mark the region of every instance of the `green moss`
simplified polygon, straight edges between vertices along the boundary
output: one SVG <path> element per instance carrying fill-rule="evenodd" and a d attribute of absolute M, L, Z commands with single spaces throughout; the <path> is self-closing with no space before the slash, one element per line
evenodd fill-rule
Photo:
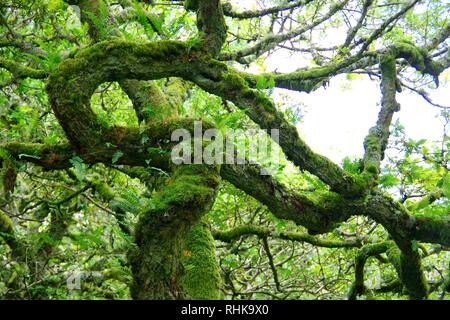
<path fill-rule="evenodd" d="M 197 29 L 198 29 L 201 41 L 197 47 L 199 49 L 214 57 L 219 54 L 226 39 L 227 31 L 227 26 L 224 17 L 221 4 L 219 1 L 206 1 L 190 0 L 185 3 L 187 9 L 195 10 L 197 14 Z"/>
<path fill-rule="evenodd" d="M 328 239 L 319 238 L 307 233 L 285 232 L 278 233 L 268 228 L 254 225 L 241 225 L 225 231 L 215 230 L 213 234 L 214 238 L 221 241 L 230 243 L 246 236 L 256 236 L 262 239 L 264 238 L 271 237 L 292 241 L 303 242 L 309 243 L 315 246 L 330 248 L 353 248 L 361 246 L 361 241 L 344 241 Z"/>
<path fill-rule="evenodd" d="M 358 295 L 362 295 L 365 291 L 364 280 L 364 270 L 367 259 L 374 256 L 379 255 L 385 252 L 395 245 L 393 241 L 387 241 L 378 243 L 366 245 L 360 249 L 358 253 L 355 258 L 355 280 L 350 289 L 348 295 L 348 299 L 352 300 L 356 299 Z"/>
<path fill-rule="evenodd" d="M 382 79 L 381 83 L 382 97 L 382 107 L 379 114 L 376 126 L 371 128 L 367 136 L 364 141 L 365 152 L 363 178 L 365 178 L 369 189 L 375 186 L 377 183 L 380 171 L 380 164 L 383 159 L 389 136 L 389 127 L 392 121 L 393 114 L 400 110 L 400 105 L 396 102 L 397 78 L 396 60 L 397 54 L 395 51 L 396 47 L 389 49 L 387 53 L 380 55 L 380 64 Z"/>
<path fill-rule="evenodd" d="M 134 299 L 178 299 L 186 297 L 185 291 L 182 287 L 181 278 L 182 273 L 181 260 L 184 242 L 192 226 L 199 222 L 201 218 L 212 206 L 219 180 L 219 168 L 215 166 L 192 165 L 175 166 L 173 175 L 154 197 L 153 206 L 141 215 L 135 230 L 135 240 L 138 248 L 130 256 L 130 262 L 132 267 L 134 279 L 131 291 Z"/>
<path fill-rule="evenodd" d="M 240 91 L 246 88 L 248 86 L 247 85 L 244 79 L 238 74 L 234 72 L 226 72 L 223 76 L 223 89 L 234 91 Z"/>
<path fill-rule="evenodd" d="M 268 228 L 258 226 L 254 225 L 241 225 L 234 228 L 230 229 L 226 231 L 216 231 L 214 234 L 214 238 L 221 241 L 226 242 L 231 242 L 238 239 L 243 236 L 255 235 L 261 238 L 267 237 L 272 231 Z"/>
<path fill-rule="evenodd" d="M 29 77 L 37 79 L 41 79 L 47 77 L 47 72 L 41 70 L 30 68 L 32 67 L 25 66 L 13 61 L 4 59 L 0 59 L 0 68 L 3 68 L 7 70 L 15 76 L 13 77 L 20 78 L 25 78 Z"/>
<path fill-rule="evenodd" d="M 421 239 L 421 241 L 425 241 L 433 243 L 440 243 L 446 245 L 450 245 L 450 218 L 447 216 L 443 216 L 432 214 L 422 214 L 424 213 L 415 215 L 416 221 L 416 226 L 414 232 L 414 237 L 417 239 Z"/>
<path fill-rule="evenodd" d="M 0 233 L 11 234 L 13 233 L 13 225 L 12 221 L 9 216 L 7 216 L 4 212 L 0 211 Z"/>
<path fill-rule="evenodd" d="M 401 57 L 407 60 L 409 64 L 418 70 L 422 72 L 425 68 L 425 59 L 429 53 L 424 49 L 416 46 L 408 42 L 397 42 L 393 45 L 394 49 L 393 51 L 397 54 L 393 57 Z"/>
<path fill-rule="evenodd" d="M 327 217 L 330 221 L 334 221 L 333 214 L 340 215 L 340 208 L 343 202 L 344 202 L 344 198 L 340 194 L 332 192 L 325 190 L 316 190 L 313 192 L 298 192 L 297 194 L 302 200 L 303 205 L 311 210 L 321 214 L 316 215 L 323 221 L 316 221 L 317 226 L 325 225 L 325 217 Z M 325 212 L 328 213 L 327 216 L 324 215 Z"/>
<path fill-rule="evenodd" d="M 185 244 L 181 261 L 185 269 L 185 273 L 182 278 L 182 284 L 191 298 L 201 300 L 213 300 L 221 298 L 220 291 L 221 278 L 219 271 L 219 267 L 215 252 L 214 240 L 210 232 L 209 227 L 204 218 L 201 222 L 193 226 L 188 235 Z"/>
<path fill-rule="evenodd" d="M 212 170 L 203 165 L 183 165 L 176 170 L 173 176 L 169 179 L 167 184 L 170 188 L 165 188 L 154 197 L 155 208 L 160 210 L 178 206 L 188 207 L 192 206 L 196 207 L 196 206 L 200 207 L 215 195 L 215 188 L 219 182 L 219 178 L 217 174 L 217 168 Z"/>
<path fill-rule="evenodd" d="M 163 77 L 167 74 L 173 74 L 188 68 L 182 62 L 181 56 L 189 50 L 184 43 L 175 41 L 160 41 L 142 45 L 134 42 L 117 39 L 110 39 L 98 43 L 83 50 L 72 59 L 65 60 L 49 77 L 46 90 L 49 96 L 49 100 L 56 116 L 64 129 L 68 138 L 76 148 L 81 150 L 101 145 L 105 142 L 103 138 L 105 129 L 90 106 L 91 95 L 100 84 L 106 81 L 118 81 L 129 78 L 142 79 L 151 79 Z"/>
<path fill-rule="evenodd" d="M 424 299 L 428 294 L 428 284 L 423 271 L 423 267 L 421 263 L 421 258 L 416 245 L 416 249 L 412 244 L 409 249 L 402 251 L 396 246 L 392 246 L 387 252 L 389 260 L 395 268 L 399 277 L 407 290 L 409 295 L 413 299 Z"/>
<path fill-rule="evenodd" d="M 100 179 L 100 177 L 93 177 L 95 178 L 91 179 L 90 184 L 92 184 L 94 188 L 104 199 L 108 201 L 113 199 L 115 198 L 115 194 L 112 188 L 108 186 L 105 182 Z"/>
<path fill-rule="evenodd" d="M 192 83 L 186 81 L 180 78 L 169 78 L 165 85 L 163 90 L 169 103 L 172 114 L 179 115 L 182 113 L 182 106 L 185 100 L 188 90 L 192 87 Z"/>
<path fill-rule="evenodd" d="M 134 80 L 126 80 L 119 83 L 121 87 L 124 90 L 133 102 L 133 106 L 140 121 L 146 121 L 164 118 L 171 114 L 171 110 L 169 109 L 168 102 L 161 90 L 154 82 Z"/>
<path fill-rule="evenodd" d="M 396 56 L 393 54 L 382 54 L 380 58 L 380 67 L 382 70 L 382 74 L 384 78 L 388 81 L 395 81 L 396 77 L 397 77 L 396 68 Z"/>
<path fill-rule="evenodd" d="M 434 77 L 438 85 L 437 79 L 440 73 L 444 70 L 445 66 L 438 62 L 432 60 L 428 52 L 425 48 L 419 47 L 415 45 L 411 42 L 405 41 L 397 41 L 389 50 L 391 56 L 396 57 L 403 58 L 414 68 L 424 74 L 428 74 Z"/>

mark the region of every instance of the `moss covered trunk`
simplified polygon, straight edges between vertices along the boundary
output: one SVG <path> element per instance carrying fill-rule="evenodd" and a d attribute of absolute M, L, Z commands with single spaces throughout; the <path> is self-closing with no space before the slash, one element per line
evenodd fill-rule
<path fill-rule="evenodd" d="M 188 228 L 188 224 L 179 224 L 181 230 L 175 230 L 173 225 L 149 224 L 141 225 L 141 228 L 146 230 L 140 230 L 142 234 L 138 252 L 132 257 L 131 261 L 133 273 L 133 284 L 131 288 L 131 294 L 134 299 L 156 299 L 160 300 L 173 299 L 182 299 L 187 298 L 185 291 L 182 288 L 179 280 L 183 272 L 182 266 L 180 260 L 183 244 Z"/>
<path fill-rule="evenodd" d="M 186 238 L 193 225 L 199 222 L 202 216 L 209 211 L 214 201 L 219 180 L 219 172 L 217 167 L 210 167 L 202 165 L 184 165 L 177 168 L 172 176 L 155 196 L 152 207 L 141 215 L 135 231 L 135 237 L 137 248 L 129 255 L 133 274 L 133 282 L 131 290 L 132 299 L 184 299 L 190 297 L 182 286 L 183 269 L 181 259 Z"/>

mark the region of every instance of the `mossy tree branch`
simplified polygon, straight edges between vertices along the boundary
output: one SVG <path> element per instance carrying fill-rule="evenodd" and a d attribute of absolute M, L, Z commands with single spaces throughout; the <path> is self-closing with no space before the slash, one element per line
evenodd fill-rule
<path fill-rule="evenodd" d="M 222 165 L 221 172 L 222 178 L 230 182 L 268 207 L 271 212 L 280 219 L 290 220 L 309 229 L 313 233 L 325 233 L 334 229 L 337 224 L 346 220 L 353 215 L 367 215 L 384 226 L 397 241 L 407 247 L 410 239 L 450 246 L 450 223 L 448 219 L 432 217 L 427 218 L 411 216 L 405 207 L 379 192 L 372 192 L 366 199 L 358 200 L 348 200 L 336 194 L 324 192 L 293 192 L 282 185 L 270 176 L 259 175 L 261 168 L 256 165 Z M 70 145 L 49 146 L 41 144 L 30 144 L 10 143 L 0 146 L 6 150 L 17 160 L 30 162 L 42 167 L 47 170 L 57 170 L 71 167 L 70 159 L 75 155 L 79 155 L 87 164 L 101 163 L 110 164 L 112 157 L 117 150 L 116 148 L 105 149 L 102 151 L 83 154 L 76 153 Z M 170 158 L 165 154 L 146 153 L 145 149 L 167 139 L 162 133 L 164 126 L 158 124 L 152 129 L 148 129 L 149 137 L 153 138 L 151 143 L 144 146 L 139 143 L 139 135 L 135 133 L 134 138 L 127 138 L 126 141 L 135 141 L 134 147 L 131 142 L 127 149 L 123 149 L 123 155 L 116 164 L 138 167 L 146 167 L 146 160 L 150 160 L 153 166 L 166 170 L 170 170 Z M 175 124 L 166 123 L 169 128 L 176 128 L 177 124 L 193 130 L 193 121 L 180 120 Z M 170 145 L 160 147 L 170 149 Z"/>
<path fill-rule="evenodd" d="M 279 217 L 290 219 L 307 227 L 311 233 L 325 233 L 352 215 L 366 215 L 381 223 L 388 231 L 397 246 L 390 248 L 388 255 L 412 298 L 422 298 L 428 294 L 415 239 L 445 244 L 450 243 L 448 219 L 414 218 L 403 206 L 376 191 L 366 194 L 367 189 L 374 186 L 389 134 L 388 130 L 395 104 L 395 60 L 401 58 L 418 70 L 435 78 L 448 66 L 448 56 L 435 63 L 426 52 L 409 43 L 396 43 L 382 52 L 383 57 L 381 65 L 383 94 L 383 107 L 377 127 L 379 132 L 373 136 L 376 146 L 370 150 L 371 141 L 367 141 L 366 173 L 373 174 L 368 184 L 362 177 L 349 175 L 329 160 L 315 153 L 301 140 L 295 127 L 288 123 L 267 96 L 256 90 L 257 77 L 241 73 L 213 59 L 220 52 L 226 36 L 226 29 L 220 0 L 186 0 L 186 7 L 196 11 L 201 43 L 197 47 L 181 42 L 165 41 L 142 45 L 117 39 L 103 42 L 81 51 L 74 59 L 65 60 L 50 77 L 47 88 L 52 108 L 68 137 L 70 145 L 51 146 L 13 143 L 4 146 L 16 159 L 33 162 L 48 169 L 66 168 L 74 154 L 78 154 L 88 163 L 108 163 L 119 150 L 123 155 L 116 164 L 144 166 L 149 159 L 155 167 L 173 170 L 167 154 L 149 155 L 146 148 L 158 146 L 162 151 L 170 149 L 171 144 L 165 142 L 172 129 L 193 125 L 188 121 L 167 119 L 174 110 L 163 106 L 180 104 L 168 100 L 156 86 L 144 93 L 146 84 L 138 81 L 157 79 L 164 77 L 180 77 L 193 82 L 205 90 L 233 102 L 263 129 L 281 129 L 280 145 L 286 154 L 299 168 L 310 171 L 330 186 L 331 192 L 293 193 L 272 179 L 259 178 L 254 167 L 224 166 L 220 173 L 236 186 L 257 198 Z M 157 206 L 143 215 L 138 227 L 138 244 L 143 251 L 132 257 L 137 276 L 135 280 L 145 280 L 142 293 L 134 287 L 135 297 L 156 297 L 150 286 L 154 284 L 168 288 L 166 297 L 183 297 L 184 293 L 177 281 L 167 283 L 171 276 L 177 276 L 180 271 L 178 258 L 183 237 L 193 224 L 198 221 L 211 204 L 217 184 L 218 168 L 188 166 L 174 169 L 174 175 L 168 180 L 167 190 L 160 190 L 156 198 Z M 140 120 L 144 119 L 141 106 L 152 99 L 167 113 L 160 113 L 167 120 L 151 123 L 143 131 L 151 137 L 146 144 L 140 143 L 141 129 L 102 126 L 90 105 L 91 94 L 104 81 L 125 81 L 130 85 L 127 92 L 133 101 Z M 360 62 L 365 49 L 386 30 L 389 25 L 419 2 L 415 0 L 406 4 L 400 12 L 383 23 L 362 45 L 361 51 L 348 59 L 317 68 L 300 70 L 292 74 L 272 76 L 276 86 L 284 85 L 309 91 L 328 78 Z M 94 42 L 104 39 L 103 32 L 88 13 L 110 20 L 103 0 L 72 0 L 76 4 L 85 7 L 83 20 L 91 20 L 89 32 Z M 4 68 L 14 70 L 18 77 L 31 77 L 35 71 L 3 61 Z M 177 193 L 179 186 L 194 188 L 194 193 L 187 195 Z M 171 263 L 169 269 L 162 270 L 158 262 L 167 257 Z M 168 226 L 160 222 L 172 215 L 177 216 L 176 222 Z M 159 280 L 148 271 L 158 270 L 167 277 Z M 181 236 L 172 239 L 168 235 L 178 231 L 174 227 L 182 230 Z M 147 261 L 144 254 L 157 255 L 155 261 Z M 275 42 L 257 51 L 271 50 Z M 163 240 L 165 248 L 160 249 L 155 245 Z M 197 207 L 190 211 L 183 207 L 187 202 L 187 207 Z M 242 173 L 252 178 L 243 181 Z M 167 256 L 167 252 L 175 253 L 175 258 Z M 161 221 L 153 214 L 164 216 Z M 61 223 L 55 220 L 55 228 Z"/>
<path fill-rule="evenodd" d="M 43 70 L 41 70 L 26 66 L 11 60 L 4 59 L 0 59 L 0 68 L 6 69 L 8 71 L 17 79 L 31 78 L 38 79 L 43 79 L 47 77 L 48 73 Z"/>
<path fill-rule="evenodd" d="M 379 243 L 366 245 L 360 249 L 358 253 L 355 258 L 355 279 L 353 283 L 350 287 L 347 297 L 350 300 L 354 300 L 360 295 L 364 294 L 366 289 L 364 283 L 364 268 L 367 260 L 371 257 L 379 255 L 386 252 L 390 247 L 395 245 L 392 241 L 387 241 Z"/>
<path fill-rule="evenodd" d="M 387 146 L 390 133 L 390 127 L 394 113 L 400 111 L 400 106 L 396 99 L 396 92 L 400 90 L 397 75 L 396 58 L 404 58 L 410 66 L 423 73 L 433 76 L 435 81 L 444 68 L 441 64 L 432 60 L 429 56 L 427 50 L 417 47 L 410 43 L 404 42 L 397 42 L 385 50 L 380 56 L 381 84 L 382 100 L 381 105 L 382 107 L 375 127 L 371 128 L 364 142 L 365 151 L 364 160 L 364 169 L 363 173 L 369 181 L 368 186 L 372 187 L 375 185 L 379 175 L 381 162 L 384 158 L 384 153 Z"/>
<path fill-rule="evenodd" d="M 155 82 L 124 79 L 118 82 L 131 100 L 139 122 L 150 123 L 159 122 L 165 119 L 175 119 L 179 116 L 180 108 L 186 95 L 186 91 L 192 86 L 180 78 L 171 78 L 167 81 L 163 92 Z M 187 242 L 185 252 L 192 252 L 195 272 L 191 272 L 191 267 L 182 279 L 184 289 L 180 288 L 180 298 L 185 288 L 188 294 L 195 299 L 218 298 L 219 289 L 218 284 L 221 277 L 210 277 L 201 281 L 194 281 L 208 270 L 211 275 L 218 271 L 218 266 L 214 256 L 213 242 L 208 243 L 208 230 L 202 225 L 195 225 L 192 230 L 187 233 Z M 78 5 L 85 13 L 80 19 L 89 23 L 91 38 L 96 41 L 102 39 L 102 32 L 86 18 L 88 13 L 107 24 L 97 8 L 103 3 L 101 1 L 91 0 Z M 104 183 L 98 181 L 94 185 L 106 200 L 110 200 L 115 197 Z M 114 208 L 115 215 L 121 228 L 125 233 L 130 234 L 128 226 L 124 224 L 124 211 L 120 208 Z M 138 281 L 134 288 L 136 298 L 141 298 L 149 288 L 140 285 Z M 147 260 L 142 260 L 143 265 L 139 265 L 138 261 L 133 261 L 136 270 L 145 270 L 150 267 Z M 197 246 L 191 239 L 202 240 L 204 249 L 196 250 Z M 158 183 L 154 183 L 153 187 L 161 188 L 160 184 L 164 184 L 164 179 L 159 179 Z M 206 46 L 210 45 L 210 37 L 206 35 Z M 200 16 L 207 16 L 203 9 L 199 11 Z M 170 245 L 172 240 L 168 240 L 168 249 L 173 249 Z M 149 13 L 151 26 L 155 29 Z M 156 30 L 163 37 L 162 30 Z M 206 283 L 211 283 L 212 286 L 207 288 Z M 164 273 L 158 284 L 161 285 L 161 280 L 163 281 Z M 135 281 L 139 274 L 135 272 Z M 163 242 L 168 239 L 158 239 Z M 171 251 L 165 253 L 170 256 Z M 155 278 L 158 275 L 149 275 Z M 164 236 L 171 239 L 170 235 Z M 178 297 L 175 293 L 172 297 Z M 142 217 L 138 223 L 141 224 Z M 174 279 L 177 283 L 180 280 Z M 181 237 L 181 242 L 185 239 Z M 169 294 L 165 292 L 160 294 Z M 161 251 L 161 255 L 165 254 Z"/>
<path fill-rule="evenodd" d="M 401 248 L 394 246 L 388 249 L 387 254 L 389 260 L 395 268 L 400 279 L 404 285 L 411 299 L 423 299 L 427 297 L 429 290 L 428 283 L 425 277 L 417 244 L 410 242 L 410 246 Z"/>
<path fill-rule="evenodd" d="M 369 180 L 369 186 L 373 186 L 375 185 L 379 175 L 381 162 L 384 157 L 384 153 L 387 146 L 390 133 L 390 127 L 394 113 L 400 110 L 400 104 L 396 101 L 397 81 L 397 76 L 395 56 L 391 55 L 383 55 L 380 59 L 381 77 L 382 107 L 378 116 L 378 120 L 375 127 L 371 128 L 364 142 L 365 152 L 363 163 L 364 163 L 364 169 L 363 174 L 366 174 Z"/>
<path fill-rule="evenodd" d="M 375 193 L 365 201 L 344 201 L 340 198 L 345 212 L 356 214 L 364 211 L 371 217 L 383 224 L 393 237 L 402 250 L 399 256 L 397 270 L 406 287 L 413 297 L 418 298 L 425 292 L 421 286 L 422 281 L 416 281 L 424 276 L 421 270 L 420 257 L 414 249 L 410 240 L 421 234 L 430 237 L 428 232 L 419 232 L 428 226 L 433 225 L 435 241 L 441 241 L 444 245 L 448 245 L 449 235 L 448 221 L 441 222 L 434 220 L 428 220 L 414 219 L 400 206 Z M 254 193 L 262 202 L 267 204 L 278 217 L 287 218 L 282 215 L 283 202 L 279 200 L 284 198 L 297 200 L 290 204 L 297 209 L 297 215 L 292 210 L 289 219 L 305 224 L 313 230 L 323 231 L 329 229 L 322 221 L 330 221 L 335 223 L 342 220 L 343 216 L 330 215 L 335 213 L 336 202 L 333 201 L 327 205 L 330 196 L 323 195 L 322 197 L 312 193 L 309 198 L 304 195 L 291 195 L 275 182 L 268 178 L 261 181 L 259 186 L 250 182 L 257 181 L 255 177 L 252 181 L 246 181 L 240 185 L 242 190 L 260 190 L 261 194 Z M 230 172 L 224 175 L 232 181 L 243 181 L 242 170 L 232 180 Z M 311 241 L 311 237 L 297 237 L 297 240 Z M 249 171 L 247 176 L 266 177 L 257 175 L 254 171 Z M 283 197 L 277 197 L 269 196 L 277 193 Z M 315 212 L 316 220 L 309 219 Z M 308 210 L 311 210 L 311 216 L 308 216 Z M 418 272 L 410 271 L 414 267 Z M 8 149 L 12 155 L 14 150 Z M 274 205 L 281 202 L 280 207 Z M 261 185 L 267 187 L 260 189 Z"/>
<path fill-rule="evenodd" d="M 119 227 L 123 233 L 129 236 L 132 236 L 132 231 L 129 225 L 125 222 L 126 213 L 121 207 L 113 204 L 114 200 L 117 196 L 113 189 L 108 184 L 103 181 L 98 178 L 100 177 L 95 177 L 92 179 L 90 179 L 89 184 L 106 202 L 108 202 L 109 206 L 114 214 L 114 216 L 117 220 Z"/>
<path fill-rule="evenodd" d="M 224 17 L 222 6 L 219 0 L 187 0 L 185 3 L 186 10 L 196 11 L 197 15 L 197 26 L 201 39 L 200 48 L 214 56 L 216 56 L 221 50 L 226 38 L 227 32 L 227 28 Z"/>
<path fill-rule="evenodd" d="M 303 68 L 289 73 L 264 73 L 257 76 L 250 74 L 241 74 L 252 87 L 256 86 L 258 77 L 273 81 L 276 87 L 302 92 L 310 92 L 315 90 L 332 77 L 339 74 L 347 73 L 376 65 L 380 61 L 375 57 L 386 54 L 405 59 L 408 64 L 425 75 L 430 75 L 436 80 L 439 75 L 450 66 L 450 54 L 440 59 L 432 59 L 426 49 L 421 48 L 407 42 L 396 42 L 387 48 L 374 52 L 360 52 L 351 56 L 346 59 L 343 59 L 316 67 Z M 445 40 L 441 39 L 439 41 Z"/>
<path fill-rule="evenodd" d="M 379 243 L 367 245 L 361 248 L 355 259 L 355 280 L 350 289 L 348 295 L 348 300 L 354 300 L 360 295 L 364 294 L 366 290 L 364 283 L 364 267 L 368 258 L 379 255 L 383 253 L 387 254 L 389 262 L 394 266 L 401 281 L 404 285 L 409 295 L 413 299 L 422 299 L 426 297 L 429 291 L 427 282 L 424 275 L 420 257 L 417 248 L 411 248 L 410 251 L 404 250 L 400 250 L 392 240 Z M 389 288 L 394 290 L 398 287 L 397 283 L 391 287 L 386 287 L 385 290 Z"/>
<path fill-rule="evenodd" d="M 284 232 L 278 233 L 269 228 L 253 225 L 242 225 L 226 231 L 212 230 L 213 237 L 217 240 L 230 243 L 238 240 L 243 237 L 256 236 L 261 239 L 266 238 L 280 239 L 290 241 L 308 243 L 317 247 L 332 248 L 356 248 L 361 247 L 363 241 L 359 240 L 350 241 L 352 240 L 345 241 L 319 238 L 319 237 L 304 233 L 288 232 Z"/>
<path fill-rule="evenodd" d="M 299 136 L 296 128 L 288 123 L 277 110 L 273 102 L 263 94 L 255 90 L 250 89 L 238 73 L 224 65 L 200 56 L 191 64 L 183 63 L 183 56 L 192 56 L 192 50 L 184 43 L 173 41 L 163 41 L 142 45 L 120 40 L 110 40 L 95 45 L 79 53 L 74 59 L 66 60 L 49 78 L 47 89 L 52 107 L 68 138 L 77 150 L 99 146 L 105 143 L 105 137 L 111 136 L 113 128 L 104 128 L 100 123 L 90 107 L 90 96 L 103 81 L 118 81 L 130 78 L 150 80 L 168 76 L 176 76 L 191 80 L 206 90 L 232 101 L 246 112 L 249 116 L 264 129 L 280 129 L 280 145 L 291 160 L 301 168 L 311 172 L 330 185 L 331 189 L 350 197 L 358 196 L 363 189 L 357 181 L 325 157 L 315 154 Z M 90 75 L 81 83 L 77 80 L 78 74 Z"/>
<path fill-rule="evenodd" d="M 256 10 L 248 10 L 239 12 L 235 11 L 229 3 L 225 3 L 223 6 L 224 15 L 232 18 L 241 19 L 248 19 L 262 17 L 267 15 L 274 14 L 289 10 L 294 9 L 305 6 L 313 0 L 300 0 L 298 1 L 293 1 L 290 3 L 285 4 L 271 7 L 266 9 Z"/>
<path fill-rule="evenodd" d="M 14 235 L 13 224 L 11 218 L 4 212 L 0 209 L 0 238 L 5 240 L 6 243 L 10 244 Z"/>
<path fill-rule="evenodd" d="M 199 300 L 216 300 L 221 298 L 220 292 L 221 278 L 219 271 L 218 262 L 215 253 L 214 239 L 212 238 L 210 227 L 205 216 L 199 222 L 193 226 L 187 236 L 184 246 L 183 253 L 181 259 L 183 265 L 185 269 L 185 273 L 182 277 L 181 281 L 188 294 L 192 299 Z"/>

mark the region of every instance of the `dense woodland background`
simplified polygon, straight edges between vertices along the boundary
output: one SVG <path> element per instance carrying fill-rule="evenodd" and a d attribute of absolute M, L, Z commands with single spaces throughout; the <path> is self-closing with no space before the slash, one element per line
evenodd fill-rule
<path fill-rule="evenodd" d="M 428 299 L 450 299 L 450 158 L 449 151 L 450 105 L 438 105 L 428 94 L 439 86 L 448 86 L 449 68 L 450 5 L 448 1 L 336 0 L 173 1 L 103 0 L 5 0 L 0 3 L 0 153 L 1 175 L 0 214 L 0 297 L 4 299 Z M 334 76 L 346 75 L 348 82 L 368 77 L 380 90 L 380 102 L 359 101 L 381 111 L 377 122 L 367 132 L 364 156 L 335 163 L 311 150 L 302 138 L 303 105 L 293 105 L 288 92 L 311 92 L 332 85 Z M 268 143 L 282 157 L 271 176 L 260 175 L 261 167 L 274 166 L 273 159 L 242 165 L 173 165 L 170 160 L 170 133 L 177 128 L 192 130 L 193 121 L 201 119 L 207 128 L 232 129 L 280 129 L 280 144 Z M 400 121 L 391 120 L 400 107 L 396 96 L 409 91 L 438 111 L 443 133 L 436 141 L 409 139 Z M 267 71 L 267 59 L 281 53 L 304 67 L 285 73 Z"/>

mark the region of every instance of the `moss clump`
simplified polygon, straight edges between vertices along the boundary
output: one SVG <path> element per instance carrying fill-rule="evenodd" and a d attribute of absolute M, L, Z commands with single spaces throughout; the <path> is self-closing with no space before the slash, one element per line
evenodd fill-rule
<path fill-rule="evenodd" d="M 17 78 L 25 78 L 29 77 L 37 79 L 41 79 L 46 77 L 47 73 L 46 72 L 42 70 L 34 69 L 30 67 L 25 66 L 13 61 L 4 59 L 0 59 L 0 68 L 3 68 L 7 70 Z"/>
<path fill-rule="evenodd" d="M 393 44 L 389 51 L 392 56 L 396 57 L 403 58 L 414 68 L 424 74 L 430 75 L 434 77 L 437 85 L 438 85 L 438 78 L 439 74 L 443 71 L 445 67 L 441 63 L 433 61 L 426 49 L 417 46 L 410 42 L 406 41 L 398 41 Z"/>
<path fill-rule="evenodd" d="M 170 111 L 175 115 L 180 115 L 182 112 L 182 106 L 187 96 L 187 92 L 192 86 L 192 84 L 180 78 L 169 78 L 164 87 L 163 90 L 169 103 Z"/>
<path fill-rule="evenodd" d="M 241 76 L 234 72 L 228 71 L 223 76 L 223 90 L 232 91 L 232 92 L 237 91 L 241 91 L 246 88 L 247 88 L 247 85 L 245 81 Z"/>
<path fill-rule="evenodd" d="M 395 81 L 397 77 L 396 66 L 396 56 L 392 54 L 382 54 L 380 58 L 380 67 L 382 71 L 382 75 L 386 82 L 387 81 Z"/>
<path fill-rule="evenodd" d="M 423 71 L 425 68 L 425 59 L 429 53 L 425 49 L 417 47 L 410 43 L 402 41 L 403 42 L 395 42 L 394 46 L 397 56 L 401 57 L 408 61 L 411 66 L 420 71 Z"/>
<path fill-rule="evenodd" d="M 380 171 L 379 166 L 381 159 L 381 143 L 380 145 L 381 136 L 377 127 L 371 129 L 368 135 L 364 141 L 364 146 L 366 155 L 364 161 L 364 171 L 369 174 L 370 179 L 376 179 Z"/>
<path fill-rule="evenodd" d="M 3 191 L 0 195 L 4 196 L 5 199 L 8 200 L 10 196 L 10 194 L 14 192 L 17 176 L 16 164 L 14 159 L 8 151 L 3 148 L 0 152 L 0 179 Z"/>
<path fill-rule="evenodd" d="M 181 260 L 185 270 L 185 273 L 182 278 L 182 284 L 191 298 L 198 300 L 213 300 L 220 299 L 220 288 L 221 280 L 218 262 L 215 255 L 214 239 L 204 218 L 201 222 L 193 226 L 188 235 L 185 244 Z"/>
<path fill-rule="evenodd" d="M 8 234 L 12 234 L 13 232 L 13 226 L 12 221 L 9 216 L 8 216 L 4 213 L 1 210 L 0 213 L 0 233 Z"/>

